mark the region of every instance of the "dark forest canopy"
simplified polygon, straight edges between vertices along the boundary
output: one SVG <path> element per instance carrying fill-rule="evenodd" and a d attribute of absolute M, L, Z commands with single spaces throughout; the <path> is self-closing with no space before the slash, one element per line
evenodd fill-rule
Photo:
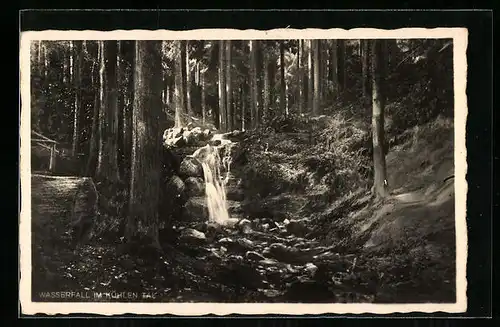
<path fill-rule="evenodd" d="M 230 78 L 232 101 L 235 108 L 230 114 L 236 124 L 233 128 L 240 128 L 244 120 L 249 127 L 254 113 L 258 115 L 254 120 L 271 119 L 284 114 L 293 115 L 299 113 L 300 103 L 308 104 L 303 113 L 312 112 L 316 102 L 323 112 L 342 101 L 355 102 L 362 97 L 369 76 L 366 69 L 370 55 L 365 56 L 361 40 L 318 40 L 314 42 L 295 40 L 271 40 L 255 41 L 255 61 L 252 61 L 251 41 L 237 40 L 226 42 L 231 49 L 230 62 L 226 62 L 228 49 L 223 49 L 223 57 L 218 56 L 222 42 L 209 40 L 191 40 L 180 44 L 170 40 L 162 42 L 162 101 L 166 119 L 162 126 L 166 128 L 172 125 L 176 106 L 181 105 L 186 120 L 191 108 L 191 117 L 199 119 L 203 116 L 202 108 L 206 108 L 206 119 L 219 128 L 219 67 L 223 64 L 223 70 L 230 72 L 222 76 L 222 82 Z M 31 46 L 32 80 L 32 122 L 34 128 L 60 141 L 71 144 L 73 136 L 71 129 L 75 120 L 74 111 L 75 104 L 80 105 L 81 121 L 80 127 L 82 149 L 88 148 L 89 132 L 85 126 L 90 125 L 96 94 L 99 90 L 99 76 L 98 41 L 34 41 Z M 384 83 L 392 86 L 387 90 L 387 101 L 408 101 L 417 106 L 426 104 L 433 98 L 433 107 L 441 107 L 437 102 L 445 104 L 450 111 L 452 107 L 452 71 L 451 40 L 443 39 L 387 40 L 387 76 Z M 119 68 L 119 93 L 124 95 L 123 106 L 131 106 L 132 88 L 133 41 L 120 41 Z M 175 78 L 181 74 L 183 101 L 175 103 Z M 318 76 L 318 92 L 308 93 L 315 84 L 315 68 Z M 241 117 L 241 106 L 250 109 Z M 310 66 L 308 62 L 308 53 L 312 53 Z M 206 100 L 201 104 L 202 92 Z M 75 101 L 78 88 L 79 99 Z"/>

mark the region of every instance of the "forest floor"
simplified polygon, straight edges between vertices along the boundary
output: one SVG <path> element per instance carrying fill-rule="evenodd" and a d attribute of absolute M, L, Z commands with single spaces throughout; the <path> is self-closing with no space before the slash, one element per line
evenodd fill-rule
<path fill-rule="evenodd" d="M 261 134 L 247 140 L 254 145 L 248 153 L 248 162 L 235 170 L 234 174 L 242 179 L 254 174 L 242 187 L 249 189 L 258 182 L 262 190 L 253 193 L 241 203 L 244 219 L 235 219 L 233 226 L 220 227 L 207 223 L 181 223 L 168 235 L 161 235 L 164 250 L 159 252 L 149 248 L 131 248 L 120 239 L 108 240 L 97 238 L 74 249 L 65 236 L 57 237 L 39 253 L 35 250 L 32 293 L 34 301 L 57 301 L 61 299 L 44 299 L 40 292 L 51 291 L 137 292 L 139 297 L 121 301 L 220 302 L 370 302 L 378 303 L 455 302 L 455 243 L 454 178 L 444 181 L 454 173 L 453 120 L 439 118 L 431 123 L 406 130 L 389 150 L 387 157 L 388 181 L 392 195 L 380 202 L 372 197 L 368 186 L 359 184 L 358 188 L 334 194 L 324 188 L 326 184 L 336 183 L 342 186 L 342 179 L 331 179 L 334 173 L 318 172 L 321 163 L 304 161 L 305 157 L 317 156 L 306 143 L 301 148 L 294 144 L 287 145 L 282 134 Z M 276 168 L 269 175 L 269 189 L 256 171 L 263 172 L 265 164 Z M 111 301 L 107 297 L 93 298 L 69 299 L 75 301 Z M 67 212 L 60 207 L 51 219 L 59 221 Z M 336 164 L 336 175 L 344 174 L 342 164 Z M 329 127 L 319 133 L 338 127 L 331 121 Z M 271 179 L 279 174 L 282 178 L 280 183 Z M 341 146 L 333 141 L 332 152 Z M 353 139 L 352 133 L 343 137 Z"/>

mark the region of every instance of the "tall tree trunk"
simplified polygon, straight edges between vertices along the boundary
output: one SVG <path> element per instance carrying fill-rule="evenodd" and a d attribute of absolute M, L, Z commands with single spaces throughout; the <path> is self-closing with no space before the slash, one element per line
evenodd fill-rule
<path fill-rule="evenodd" d="M 117 45 L 117 41 L 111 41 L 107 40 L 102 42 L 103 48 L 103 52 L 101 56 L 101 83 L 102 81 L 101 94 L 100 128 L 99 155 L 100 159 L 97 170 L 97 177 L 111 180 L 119 180 L 118 157 L 118 101 L 117 78 L 117 56 L 118 50 Z"/>
<path fill-rule="evenodd" d="M 372 45 L 372 108 L 373 112 L 372 117 L 373 160 L 374 162 L 374 191 L 377 198 L 383 198 L 388 195 L 386 170 L 385 151 L 384 120 L 385 94 L 382 82 L 385 74 L 383 65 L 384 40 L 375 39 L 371 41 Z"/>
<path fill-rule="evenodd" d="M 123 41 L 117 41 L 117 58 L 116 67 L 117 93 L 117 102 L 118 122 L 117 120 L 118 128 L 117 138 L 118 142 L 117 150 L 118 162 L 119 174 L 122 178 L 125 176 L 124 157 L 123 147 L 124 143 L 123 141 L 124 115 L 125 99 L 124 92 L 124 86 L 123 58 L 122 53 L 123 49 Z"/>
<path fill-rule="evenodd" d="M 285 73 L 284 46 L 284 41 L 280 41 L 280 46 L 279 44 L 280 50 L 280 115 L 286 115 L 286 88 Z"/>
<path fill-rule="evenodd" d="M 219 72 L 218 70 L 219 76 L 218 75 L 219 81 L 219 126 L 220 130 L 224 132 L 227 131 L 227 126 L 226 122 L 227 114 L 226 110 L 225 77 L 224 71 L 225 65 L 224 63 L 225 41 L 220 39 L 219 44 Z"/>
<path fill-rule="evenodd" d="M 127 84 L 124 85 L 123 100 L 123 104 L 122 108 L 123 112 L 123 131 L 122 135 L 123 169 L 123 178 L 129 187 L 130 177 L 131 161 L 132 139 L 132 103 L 134 95 L 133 92 L 134 83 L 133 76 L 134 78 L 135 46 L 135 41 L 121 41 L 121 52 L 124 62 L 128 62 L 131 68 L 128 72 L 127 77 Z"/>
<path fill-rule="evenodd" d="M 200 74 L 201 93 L 201 97 L 202 117 L 202 123 L 205 124 L 206 122 L 206 99 L 205 74 L 203 73 Z"/>
<path fill-rule="evenodd" d="M 370 56 L 369 52 L 370 46 L 370 40 L 361 40 L 361 45 L 360 43 L 361 50 L 362 72 L 362 94 L 365 99 L 369 97 L 371 91 L 370 84 L 371 86 L 370 65 Z"/>
<path fill-rule="evenodd" d="M 176 105 L 175 112 L 175 126 L 179 128 L 183 125 L 184 120 L 183 115 L 185 109 L 184 102 L 183 79 L 182 53 L 182 41 L 177 41 L 177 47 L 178 45 L 177 52 L 176 64 L 175 81 L 175 101 Z"/>
<path fill-rule="evenodd" d="M 312 113 L 313 115 L 317 115 L 319 114 L 320 92 L 320 71 L 321 65 L 319 59 L 319 40 L 313 40 L 313 44 L 314 60 L 313 64 L 314 68 L 314 84 L 313 88 L 314 88 Z"/>
<path fill-rule="evenodd" d="M 338 86 L 338 77 L 337 73 L 338 69 L 337 45 L 337 40 L 333 39 L 332 42 L 330 49 L 330 61 L 329 59 L 330 65 L 330 80 L 332 83 L 333 87 L 333 91 L 337 96 Z"/>
<path fill-rule="evenodd" d="M 36 64 L 37 62 L 36 71 L 39 76 L 42 76 L 43 72 L 42 66 L 43 68 L 42 53 L 42 42 L 40 39 L 37 43 L 37 57 Z"/>
<path fill-rule="evenodd" d="M 106 113 L 105 106 L 106 106 L 104 85 L 105 81 L 105 63 L 104 50 L 105 52 L 104 43 L 105 41 L 99 41 L 99 106 L 98 133 L 98 158 L 96 172 L 96 176 L 99 177 L 103 175 L 104 156 L 105 154 L 104 146 L 105 144 L 104 142 L 106 130 Z"/>
<path fill-rule="evenodd" d="M 193 113 L 191 103 L 191 74 L 189 60 L 189 41 L 187 40 L 183 43 L 185 43 L 185 57 L 186 85 L 186 108 L 188 115 L 193 116 Z"/>
<path fill-rule="evenodd" d="M 73 52 L 74 60 L 73 59 L 74 65 L 73 64 L 74 72 L 74 87 L 75 93 L 74 102 L 73 131 L 72 150 L 72 154 L 73 158 L 77 158 L 79 150 L 80 140 L 80 122 L 81 110 L 80 106 L 81 100 L 81 73 L 83 57 L 82 56 L 82 41 L 76 41 L 75 47 L 75 51 Z"/>
<path fill-rule="evenodd" d="M 189 114 L 187 108 L 187 88 L 186 59 L 186 40 L 180 40 L 180 66 L 180 73 L 182 77 L 181 82 L 182 80 L 182 102 L 183 104 L 182 113 L 186 115 L 186 116 Z"/>
<path fill-rule="evenodd" d="M 62 63 L 63 61 L 62 78 L 62 83 L 64 84 L 68 83 L 69 71 L 69 61 L 70 55 L 64 51 L 63 54 Z"/>
<path fill-rule="evenodd" d="M 269 68 L 268 78 L 269 82 L 269 95 L 268 116 L 268 121 L 274 118 L 275 113 L 273 109 L 275 108 L 276 102 L 275 81 L 276 74 L 277 70 L 277 64 L 275 59 L 270 52 L 269 55 L 270 57 L 268 62 Z"/>
<path fill-rule="evenodd" d="M 323 105 L 325 101 L 325 100 L 329 94 L 329 84 L 328 80 L 329 66 L 329 41 L 325 40 L 321 42 L 321 57 L 320 59 L 322 63 L 322 68 L 321 81 L 322 89 L 321 98 Z"/>
<path fill-rule="evenodd" d="M 324 88 L 324 64 L 323 45 L 321 42 L 322 41 L 318 39 L 316 40 L 317 54 L 317 58 L 316 62 L 318 63 L 318 75 L 319 80 L 318 89 L 318 107 L 320 107 L 322 103 Z"/>
<path fill-rule="evenodd" d="M 337 40 L 338 49 L 337 56 L 338 54 L 337 73 L 339 90 L 342 92 L 345 88 L 346 77 L 345 74 L 345 40 Z"/>
<path fill-rule="evenodd" d="M 68 59 L 69 63 L 68 72 L 69 79 L 68 81 L 69 83 L 73 83 L 74 81 L 74 61 L 75 57 L 74 52 L 74 43 L 73 41 L 69 41 L 69 54 Z"/>
<path fill-rule="evenodd" d="M 232 60 L 231 51 L 231 40 L 227 40 L 225 43 L 226 47 L 226 72 L 225 70 L 226 76 L 226 83 L 225 81 L 226 89 L 226 95 L 227 127 L 228 132 L 233 130 L 233 119 L 232 96 L 232 90 L 231 71 L 232 73 L 231 64 Z"/>
<path fill-rule="evenodd" d="M 263 52 L 263 100 L 262 119 L 264 122 L 269 120 L 269 107 L 270 103 L 269 98 L 270 89 L 269 76 L 270 76 L 269 71 L 270 67 L 268 58 L 268 54 L 265 52 Z"/>
<path fill-rule="evenodd" d="M 298 88 L 298 110 L 299 114 L 302 114 L 303 110 L 303 74 L 302 67 L 303 45 L 303 40 L 298 40 L 297 64 Z"/>
<path fill-rule="evenodd" d="M 96 73 L 97 67 L 100 63 L 100 58 L 102 49 L 98 40 L 98 46 L 97 57 L 92 66 L 91 74 L 92 86 L 94 86 L 94 107 L 93 111 L 92 120 L 92 124 L 90 133 L 89 152 L 85 174 L 87 176 L 95 176 L 96 168 L 98 159 L 99 125 L 100 99 L 100 86 L 95 87 L 95 85 L 100 83 L 100 79 L 96 78 Z"/>
<path fill-rule="evenodd" d="M 308 60 L 308 91 L 307 102 L 308 100 L 309 111 L 313 111 L 313 99 L 314 81 L 313 76 L 314 76 L 313 72 L 312 51 L 312 40 L 308 40 L 307 42 Z"/>
<path fill-rule="evenodd" d="M 161 132 L 159 122 L 162 115 L 161 108 L 161 91 L 162 87 L 161 64 L 161 41 L 136 41 L 134 87 L 132 162 L 130 187 L 129 214 L 126 227 L 126 238 L 130 243 L 134 238 L 147 239 L 155 248 L 160 248 L 159 239 L 159 219 L 158 215 L 161 171 Z"/>
<path fill-rule="evenodd" d="M 392 69 L 397 63 L 397 54 L 398 50 L 397 41 L 396 39 L 388 39 L 384 42 L 386 42 L 387 54 L 387 65 L 389 69 Z M 390 71 L 392 70 L 387 70 Z"/>
<path fill-rule="evenodd" d="M 251 40 L 250 43 L 250 84 L 251 82 L 250 88 L 250 92 L 251 96 L 250 101 L 250 130 L 258 126 L 257 119 L 258 101 L 257 78 L 257 40 Z"/>
<path fill-rule="evenodd" d="M 45 44 L 43 47 L 44 69 L 43 68 L 44 73 L 44 77 L 47 77 L 49 65 L 49 55 L 47 50 L 47 46 Z"/>
<path fill-rule="evenodd" d="M 246 127 L 245 120 L 246 122 L 246 95 L 244 87 L 244 83 L 242 83 L 241 88 L 241 130 L 244 131 Z"/>

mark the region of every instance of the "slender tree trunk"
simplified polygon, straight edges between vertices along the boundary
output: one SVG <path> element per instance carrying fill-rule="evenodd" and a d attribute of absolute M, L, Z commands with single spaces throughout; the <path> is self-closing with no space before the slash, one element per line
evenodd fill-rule
<path fill-rule="evenodd" d="M 279 44 L 280 50 L 280 114 L 282 115 L 286 115 L 286 90 L 285 71 L 284 50 L 284 41 L 280 41 L 280 46 Z"/>
<path fill-rule="evenodd" d="M 183 125 L 183 114 L 185 109 L 184 102 L 183 80 L 182 51 L 182 41 L 177 41 L 177 47 L 178 45 L 177 51 L 175 81 L 175 100 L 176 104 L 175 115 L 175 126 L 179 128 Z"/>
<path fill-rule="evenodd" d="M 200 74 L 201 93 L 201 97 L 202 117 L 202 123 L 205 124 L 206 122 L 206 98 L 205 79 L 205 74 L 203 73 Z"/>
<path fill-rule="evenodd" d="M 89 152 L 86 169 L 85 176 L 94 176 L 95 174 L 98 157 L 98 143 L 99 139 L 98 126 L 100 106 L 100 86 L 94 90 L 94 106 L 92 118 L 92 123 L 90 135 Z M 100 57 L 102 50 L 98 42 L 98 50 L 97 57 L 92 66 L 91 74 L 92 86 L 96 85 L 96 80 L 99 80 L 95 76 L 96 66 L 99 65 Z"/>
<path fill-rule="evenodd" d="M 224 132 L 227 131 L 227 127 L 226 120 L 227 116 L 226 109 L 225 78 L 224 69 L 225 68 L 224 59 L 225 41 L 220 39 L 219 44 L 219 101 L 219 120 L 220 130 Z"/>
<path fill-rule="evenodd" d="M 193 116 L 193 113 L 191 103 L 191 74 L 189 60 L 189 42 L 187 39 L 185 42 L 185 62 L 186 68 L 185 66 L 186 74 L 186 107 L 188 115 Z"/>
<path fill-rule="evenodd" d="M 322 45 L 321 40 L 318 39 L 316 40 L 317 54 L 317 58 L 316 62 L 318 63 L 318 77 L 319 81 L 318 88 L 318 108 L 321 107 L 322 103 L 324 88 L 324 64 L 323 47 L 323 43 Z"/>
<path fill-rule="evenodd" d="M 241 86 L 241 130 L 244 131 L 245 131 L 246 125 L 246 99 L 247 95 L 245 91 L 245 83 L 243 82 Z"/>
<path fill-rule="evenodd" d="M 261 83 L 261 73 L 260 75 L 261 67 L 261 59 L 260 61 L 261 55 L 261 48 L 259 40 L 254 40 L 254 53 L 255 51 L 254 59 L 255 81 L 254 87 L 255 91 L 254 96 L 255 105 L 254 110 L 255 108 L 254 121 L 254 128 L 259 127 L 261 119 L 261 113 L 262 95 L 260 91 L 262 87 L 260 81 Z"/>
<path fill-rule="evenodd" d="M 123 104 L 122 108 L 123 112 L 123 126 L 122 141 L 123 163 L 122 161 L 123 169 L 123 174 L 124 180 L 129 188 L 131 163 L 132 137 L 132 103 L 134 95 L 133 93 L 134 81 L 133 79 L 134 75 L 134 69 L 135 41 L 121 41 L 121 53 L 125 63 L 126 61 L 130 66 L 131 68 L 126 76 L 128 82 L 124 85 L 123 96 Z M 124 71 L 122 76 L 125 76 Z"/>
<path fill-rule="evenodd" d="M 369 52 L 370 46 L 370 40 L 362 40 L 360 45 L 361 49 L 362 69 L 362 94 L 365 99 L 370 96 L 371 89 L 370 84 L 371 86 L 371 79 L 370 72 L 371 68 L 370 63 L 370 56 Z"/>
<path fill-rule="evenodd" d="M 96 176 L 99 177 L 103 175 L 103 170 L 104 160 L 103 155 L 105 155 L 104 144 L 105 135 L 106 131 L 106 113 L 105 106 L 106 104 L 104 87 L 105 77 L 104 70 L 105 72 L 104 43 L 105 41 L 99 41 L 99 106 L 98 133 L 98 158 L 96 172 Z"/>
<path fill-rule="evenodd" d="M 320 67 L 321 65 L 319 59 L 319 40 L 313 40 L 313 44 L 314 60 L 313 64 L 314 68 L 314 84 L 313 88 L 314 88 L 312 113 L 313 115 L 317 115 L 319 114 L 320 92 Z"/>
<path fill-rule="evenodd" d="M 48 73 L 49 59 L 49 55 L 47 50 L 47 46 L 44 45 L 43 48 L 44 65 L 44 69 L 43 70 L 44 74 L 43 74 L 46 79 Z"/>
<path fill-rule="evenodd" d="M 74 54 L 74 83 L 75 95 L 74 102 L 73 131 L 72 150 L 72 154 L 73 158 L 77 158 L 79 150 L 80 140 L 80 122 L 81 110 L 80 106 L 81 100 L 81 78 L 82 60 L 83 62 L 82 53 L 82 41 L 76 41 Z"/>
<path fill-rule="evenodd" d="M 118 122 L 117 120 L 118 128 L 117 138 L 118 142 L 117 150 L 118 162 L 119 174 L 123 179 L 125 175 L 124 158 L 124 153 L 123 149 L 124 143 L 123 137 L 124 133 L 124 120 L 125 95 L 124 97 L 125 90 L 123 64 L 123 58 L 122 54 L 123 50 L 123 41 L 117 41 L 117 56 L 116 69 L 117 91 L 117 102 Z"/>
<path fill-rule="evenodd" d="M 227 125 L 227 130 L 232 132 L 233 128 L 233 115 L 232 100 L 232 96 L 231 65 L 232 60 L 231 51 L 231 40 L 227 40 L 225 43 L 226 47 L 226 72 L 225 70 L 226 76 L 226 91 Z"/>
<path fill-rule="evenodd" d="M 303 44 L 303 40 L 298 40 L 297 64 L 298 87 L 298 110 L 299 114 L 302 114 L 303 110 L 303 75 L 302 66 Z"/>
<path fill-rule="evenodd" d="M 289 114 L 289 103 L 290 101 L 289 96 L 289 91 L 288 82 L 287 84 L 285 79 L 285 116 L 288 116 Z"/>
<path fill-rule="evenodd" d="M 313 99 L 314 81 L 313 76 L 314 76 L 313 72 L 312 51 L 312 40 L 308 40 L 307 42 L 308 60 L 308 94 L 307 99 L 308 101 L 309 111 L 313 111 Z"/>
<path fill-rule="evenodd" d="M 328 80 L 329 68 L 330 52 L 329 54 L 330 42 L 329 40 L 325 40 L 321 42 L 322 53 L 321 51 L 322 71 L 322 75 L 321 79 L 322 83 L 322 93 L 321 98 L 324 104 L 327 98 L 330 98 L 330 84 Z"/>
<path fill-rule="evenodd" d="M 120 119 L 120 109 L 118 106 L 119 91 L 118 76 L 118 41 L 109 41 L 107 45 L 107 52 L 105 52 L 106 58 L 106 65 L 107 83 L 106 87 L 107 93 L 108 116 L 111 123 L 108 126 L 108 132 L 107 149 L 109 160 L 110 176 L 119 180 L 120 176 L 118 162 L 118 156 L 120 128 L 119 129 Z"/>
<path fill-rule="evenodd" d="M 258 103 L 257 80 L 257 60 L 256 56 L 257 40 L 250 40 L 250 75 L 251 73 L 250 80 L 250 92 L 251 96 L 250 101 L 250 129 L 257 127 L 257 113 Z"/>
<path fill-rule="evenodd" d="M 69 79 L 68 81 L 69 83 L 73 83 L 74 73 L 74 43 L 73 41 L 69 41 L 69 50 L 68 63 L 69 61 L 68 70 L 68 75 Z"/>
<path fill-rule="evenodd" d="M 377 198 L 383 198 L 388 195 L 386 166 L 384 146 L 385 141 L 384 130 L 384 116 L 385 98 L 384 89 L 382 86 L 382 81 L 384 77 L 383 60 L 385 60 L 382 55 L 383 52 L 384 40 L 375 39 L 371 41 L 372 45 L 372 107 L 373 111 L 372 118 L 373 159 L 374 163 L 374 191 Z"/>
<path fill-rule="evenodd" d="M 183 104 L 182 113 L 187 116 L 189 113 L 188 114 L 187 103 L 187 84 L 186 63 L 186 40 L 181 40 L 180 43 L 180 73 L 182 77 L 181 82 L 182 80 L 182 98 L 183 96 L 182 102 Z"/>
<path fill-rule="evenodd" d="M 69 59 L 70 55 L 66 54 L 68 53 L 63 52 L 63 56 L 62 63 L 63 61 L 62 78 L 62 83 L 65 84 L 68 82 L 68 78 L 69 74 L 68 75 L 69 67 Z"/>
<path fill-rule="evenodd" d="M 345 40 L 337 40 L 337 46 L 338 44 L 337 51 L 338 60 L 337 65 L 337 73 L 339 90 L 344 92 L 346 79 L 345 72 Z"/>
<path fill-rule="evenodd" d="M 269 71 L 270 67 L 267 53 L 263 53 L 263 100 L 262 119 L 264 122 L 269 120 L 269 111 L 270 101 L 269 97 L 270 93 L 270 83 L 269 78 L 270 76 Z"/>
<path fill-rule="evenodd" d="M 42 57 L 42 42 L 40 39 L 37 43 L 37 61 L 36 59 L 37 65 L 36 70 L 38 75 L 41 76 L 42 76 L 42 64 L 43 66 Z"/>
<path fill-rule="evenodd" d="M 332 40 L 332 42 L 330 50 L 330 73 L 332 85 L 332 89 L 334 93 L 334 96 L 337 97 L 338 95 L 339 88 L 338 79 L 338 66 L 337 45 L 337 40 Z"/>
<path fill-rule="evenodd" d="M 161 113 L 161 85 L 162 80 L 161 73 L 161 41 L 136 41 L 134 87 L 132 162 L 130 187 L 129 214 L 126 227 L 126 238 L 129 242 L 136 238 L 149 240 L 150 244 L 159 249 L 159 219 L 158 215 L 161 171 L 161 132 L 159 124 Z"/>

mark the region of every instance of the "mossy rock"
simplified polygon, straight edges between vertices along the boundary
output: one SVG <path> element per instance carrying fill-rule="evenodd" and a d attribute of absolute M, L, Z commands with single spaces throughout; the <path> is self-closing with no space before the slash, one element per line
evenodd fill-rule
<path fill-rule="evenodd" d="M 200 161 L 193 157 L 188 156 L 182 161 L 180 167 L 179 172 L 181 176 L 186 178 L 191 177 L 203 177 L 203 169 Z"/>
<path fill-rule="evenodd" d="M 186 195 L 190 197 L 204 196 L 205 192 L 205 184 L 203 179 L 199 177 L 189 177 L 184 181 L 186 188 Z"/>

